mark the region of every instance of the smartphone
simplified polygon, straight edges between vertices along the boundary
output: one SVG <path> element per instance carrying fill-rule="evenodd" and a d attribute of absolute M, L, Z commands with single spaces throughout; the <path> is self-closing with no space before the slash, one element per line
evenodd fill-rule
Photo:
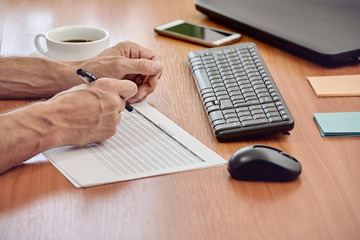
<path fill-rule="evenodd" d="M 240 34 L 219 29 L 207 26 L 196 24 L 190 23 L 180 19 L 178 19 L 155 27 L 154 31 L 159 34 L 183 40 L 192 42 L 210 47 L 215 47 L 232 43 L 237 41 L 241 38 Z"/>

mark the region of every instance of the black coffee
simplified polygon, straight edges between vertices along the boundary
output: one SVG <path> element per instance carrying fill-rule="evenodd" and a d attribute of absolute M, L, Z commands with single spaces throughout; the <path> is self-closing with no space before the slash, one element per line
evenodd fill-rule
<path fill-rule="evenodd" d="M 64 40 L 61 42 L 75 43 L 90 42 L 94 41 L 93 40 L 81 39 L 72 39 L 68 40 Z"/>

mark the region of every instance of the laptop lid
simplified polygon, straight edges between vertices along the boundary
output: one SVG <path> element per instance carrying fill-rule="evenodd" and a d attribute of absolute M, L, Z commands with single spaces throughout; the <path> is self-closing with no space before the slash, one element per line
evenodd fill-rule
<path fill-rule="evenodd" d="M 222 23 L 239 31 L 264 41 L 319 64 L 326 66 L 332 66 L 356 63 L 360 63 L 360 0 L 195 0 L 195 4 L 196 8 L 210 17 Z"/>

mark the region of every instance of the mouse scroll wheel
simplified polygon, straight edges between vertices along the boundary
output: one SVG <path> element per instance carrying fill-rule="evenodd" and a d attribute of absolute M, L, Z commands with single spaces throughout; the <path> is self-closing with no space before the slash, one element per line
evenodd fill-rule
<path fill-rule="evenodd" d="M 285 152 L 280 152 L 280 154 L 285 156 L 295 161 L 297 161 L 297 160 L 287 153 Z"/>

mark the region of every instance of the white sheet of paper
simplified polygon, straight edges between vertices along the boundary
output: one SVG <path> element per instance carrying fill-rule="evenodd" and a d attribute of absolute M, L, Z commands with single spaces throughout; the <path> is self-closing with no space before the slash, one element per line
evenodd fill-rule
<path fill-rule="evenodd" d="M 122 111 L 122 120 L 118 126 L 117 132 L 111 139 L 99 144 L 92 144 L 85 147 L 74 147 L 70 146 L 52 149 L 44 153 L 53 165 L 71 181 L 75 187 L 89 187 L 109 183 L 134 179 L 165 174 L 226 164 L 226 161 L 152 107 L 144 102 L 131 105 L 137 110 L 133 112 Z"/>
<path fill-rule="evenodd" d="M 49 160 L 41 153 L 31 158 L 24 162 L 24 164 L 28 164 L 40 162 L 46 162 Z"/>

